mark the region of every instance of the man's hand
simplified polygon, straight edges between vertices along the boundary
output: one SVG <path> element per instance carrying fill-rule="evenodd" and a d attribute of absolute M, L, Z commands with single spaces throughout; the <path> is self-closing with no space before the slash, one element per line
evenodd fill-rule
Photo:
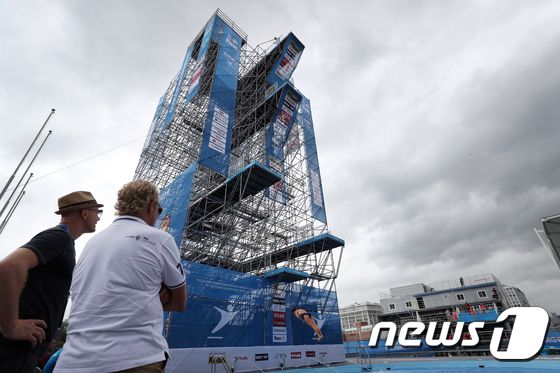
<path fill-rule="evenodd" d="M 46 322 L 42 320 L 30 319 L 26 319 L 22 320 L 17 320 L 15 324 L 12 328 L 3 331 L 3 337 L 9 340 L 23 341 L 27 341 L 31 343 L 33 347 L 45 340 L 45 329 L 47 326 Z"/>
<path fill-rule="evenodd" d="M 168 288 L 163 285 L 162 286 L 159 293 L 160 300 L 163 306 L 164 306 L 169 302 L 170 298 L 170 292 Z"/>

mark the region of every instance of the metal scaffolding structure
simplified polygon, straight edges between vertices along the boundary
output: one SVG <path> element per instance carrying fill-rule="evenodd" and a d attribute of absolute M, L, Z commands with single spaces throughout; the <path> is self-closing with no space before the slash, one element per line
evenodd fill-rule
<path fill-rule="evenodd" d="M 344 241 L 330 234 L 327 223 L 309 101 L 294 86 L 291 75 L 303 50 L 303 44 L 291 33 L 285 38 L 275 40 L 269 48 L 251 47 L 247 42 L 247 34 L 218 9 L 189 47 L 180 71 L 174 78 L 161 98 L 135 172 L 135 178 L 153 181 L 162 191 L 173 189 L 187 194 L 186 203 L 174 203 L 172 219 L 182 224 L 173 234 L 184 259 L 197 263 L 260 276 L 300 288 L 311 287 L 334 293 Z M 187 174 L 191 181 L 175 189 L 169 187 Z"/>

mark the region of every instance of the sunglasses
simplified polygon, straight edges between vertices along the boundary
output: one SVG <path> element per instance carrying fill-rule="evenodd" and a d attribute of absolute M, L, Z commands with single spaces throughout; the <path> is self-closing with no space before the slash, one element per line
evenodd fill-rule
<path fill-rule="evenodd" d="M 103 214 L 103 210 L 97 209 L 93 210 L 95 209 L 88 209 L 88 210 L 96 212 L 97 217 L 100 218 L 101 218 Z"/>

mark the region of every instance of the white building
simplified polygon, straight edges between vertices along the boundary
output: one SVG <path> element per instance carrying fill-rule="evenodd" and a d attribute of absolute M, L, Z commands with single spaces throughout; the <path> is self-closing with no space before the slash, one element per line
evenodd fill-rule
<path fill-rule="evenodd" d="M 508 307 L 529 307 L 530 305 L 523 291 L 516 287 L 507 285 L 503 285 L 504 294 L 505 301 Z"/>
<path fill-rule="evenodd" d="M 421 283 L 391 288 L 389 294 L 380 294 L 380 303 L 384 314 L 408 314 L 411 321 L 430 311 L 435 311 L 439 313 L 458 311 L 468 312 L 471 307 L 475 305 L 481 310 L 502 308 L 503 299 L 502 286 L 498 279 L 491 274 L 481 275 L 455 279 L 428 285 Z"/>
<path fill-rule="evenodd" d="M 369 329 L 379 321 L 379 315 L 383 311 L 379 303 L 364 302 L 366 303 L 356 303 L 352 305 L 340 308 L 339 311 L 343 332 L 354 332 L 357 330 L 357 326 L 360 325 L 364 330 Z M 368 328 L 365 326 L 371 326 Z"/>

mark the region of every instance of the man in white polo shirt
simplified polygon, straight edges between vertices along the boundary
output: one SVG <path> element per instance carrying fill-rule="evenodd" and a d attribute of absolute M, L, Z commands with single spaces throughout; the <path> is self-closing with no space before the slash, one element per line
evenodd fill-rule
<path fill-rule="evenodd" d="M 186 299 L 186 284 L 177 246 L 170 234 L 153 227 L 161 211 L 157 188 L 147 181 L 137 180 L 125 185 L 118 193 L 118 200 L 115 206 L 118 216 L 110 226 L 89 241 L 86 245 L 75 268 L 71 289 L 72 305 L 66 342 L 62 353 L 56 365 L 55 372 L 65 373 L 112 372 L 163 372 L 168 354 L 168 345 L 162 334 L 163 322 L 163 311 L 184 311 Z"/>

